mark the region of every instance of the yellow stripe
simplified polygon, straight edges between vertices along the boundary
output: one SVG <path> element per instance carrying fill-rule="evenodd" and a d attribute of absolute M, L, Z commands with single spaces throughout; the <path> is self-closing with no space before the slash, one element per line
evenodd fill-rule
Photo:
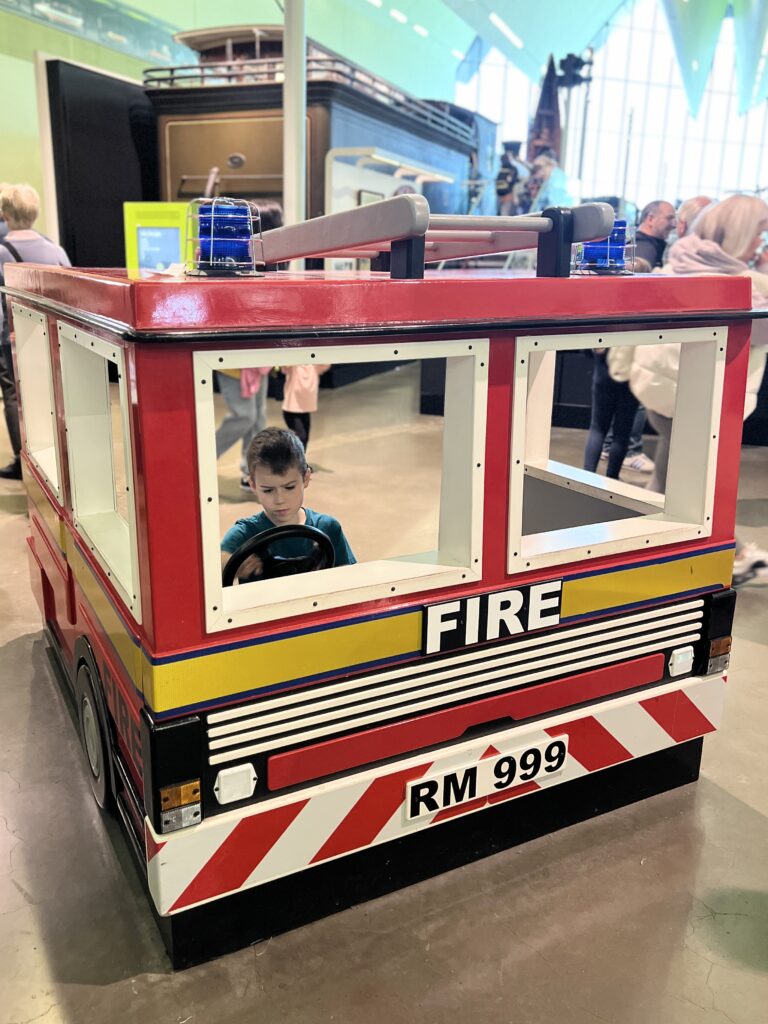
<path fill-rule="evenodd" d="M 565 618 L 666 597 L 675 594 L 718 585 L 729 586 L 732 577 L 733 550 L 729 549 L 656 564 L 625 569 L 577 579 L 565 579 L 563 587 L 561 617 Z"/>
<path fill-rule="evenodd" d="M 287 681 L 343 670 L 356 665 L 399 656 L 421 648 L 421 611 L 363 622 L 246 647 L 154 666 L 145 663 L 144 694 L 151 708 L 160 712 L 275 685 Z"/>
<path fill-rule="evenodd" d="M 133 641 L 126 628 L 68 535 L 66 553 L 78 582 L 136 687 L 142 691 L 150 708 L 159 713 L 249 692 L 304 678 L 343 671 L 359 665 L 404 655 L 421 649 L 422 614 L 421 610 L 274 640 L 209 654 L 205 648 L 181 660 L 155 666 Z M 733 558 L 732 549 L 564 581 L 561 618 L 611 610 L 616 607 L 660 599 L 685 591 L 730 584 Z"/>
<path fill-rule="evenodd" d="M 66 542 L 66 556 L 77 582 L 91 606 L 96 620 L 109 638 L 130 678 L 137 689 L 141 690 L 143 656 L 140 648 L 134 640 L 89 567 L 80 554 L 71 536 L 67 533 Z"/>

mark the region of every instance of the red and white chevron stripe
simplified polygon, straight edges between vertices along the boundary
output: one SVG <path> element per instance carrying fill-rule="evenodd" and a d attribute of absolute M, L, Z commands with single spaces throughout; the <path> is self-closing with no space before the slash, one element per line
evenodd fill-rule
<path fill-rule="evenodd" d="M 159 914 L 168 915 L 410 833 L 492 804 L 556 785 L 712 732 L 719 725 L 725 686 L 723 675 L 687 679 L 601 703 L 587 713 L 571 711 L 450 747 L 444 754 L 408 758 L 391 765 L 311 787 L 298 796 L 291 794 L 205 820 L 200 825 L 165 836 L 156 835 L 149 821 L 145 821 L 149 887 Z M 568 758 L 562 772 L 411 821 L 406 820 L 405 801 L 407 782 L 470 764 L 484 757 L 508 752 L 564 734 L 568 735 Z"/>

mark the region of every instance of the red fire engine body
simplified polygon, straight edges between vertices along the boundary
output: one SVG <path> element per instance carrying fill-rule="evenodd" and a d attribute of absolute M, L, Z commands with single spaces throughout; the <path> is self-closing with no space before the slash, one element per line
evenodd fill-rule
<path fill-rule="evenodd" d="M 734 601 L 730 587 L 742 413 L 750 330 L 748 282 L 724 278 L 519 278 L 451 273 L 396 280 L 383 273 L 269 273 L 256 279 L 130 279 L 123 272 L 8 265 L 6 281 L 25 429 L 24 471 L 28 497 L 30 578 L 54 649 L 73 691 L 96 799 L 116 805 L 141 865 L 174 962 L 180 966 L 479 854 L 515 842 L 698 776 L 702 736 L 716 729 L 722 703 Z M 342 361 L 444 357 L 447 363 L 444 486 L 456 512 L 441 522 L 441 550 L 434 559 L 364 564 L 221 590 L 211 383 L 215 367 Z M 682 418 L 675 444 L 693 468 L 654 505 L 633 488 L 554 463 L 542 449 L 552 407 L 541 397 L 557 351 L 654 342 L 681 344 L 681 402 L 701 407 L 692 438 Z M 110 474 L 110 368 L 125 427 L 125 495 Z M 533 504 L 533 526 L 520 508 L 523 491 Z"/>

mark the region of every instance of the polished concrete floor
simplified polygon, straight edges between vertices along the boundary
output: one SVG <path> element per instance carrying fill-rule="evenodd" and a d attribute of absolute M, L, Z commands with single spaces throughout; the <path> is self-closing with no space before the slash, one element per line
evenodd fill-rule
<path fill-rule="evenodd" d="M 261 1022 L 492 1022 L 496 1024 L 766 1024 L 768 1007 L 768 588 L 746 587 L 739 597 L 725 726 L 706 740 L 700 781 L 462 868 L 183 973 L 172 973 L 119 827 L 92 805 L 69 710 L 48 663 L 37 610 L 28 587 L 24 552 L 25 502 L 20 485 L 0 482 L 0 942 L 0 1024 L 40 1021 L 50 1024 Z M 420 490 L 419 445 L 433 452 L 440 424 L 417 420 L 412 390 L 403 378 L 400 416 L 371 426 L 357 412 L 368 405 L 370 385 L 360 384 L 324 397 L 311 452 L 318 506 L 344 489 L 341 465 L 365 466 L 390 454 L 385 480 L 396 481 L 404 500 Z M 768 547 L 768 449 L 744 449 L 739 510 L 741 534 Z M 221 462 L 224 519 L 252 510 L 238 493 L 236 453 Z M 359 511 L 346 515 L 349 532 L 365 541 L 365 508 L 379 482 L 355 489 Z M 580 431 L 558 431 L 561 452 L 576 454 L 584 441 Z M 7 459 L 4 432 L 0 438 L 0 463 Z"/>

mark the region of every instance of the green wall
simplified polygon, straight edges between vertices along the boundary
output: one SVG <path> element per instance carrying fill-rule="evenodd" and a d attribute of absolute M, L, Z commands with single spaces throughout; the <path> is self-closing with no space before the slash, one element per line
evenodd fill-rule
<path fill-rule="evenodd" d="M 32 185 L 42 194 L 42 161 L 39 134 L 34 60 L 36 51 L 51 57 L 60 57 L 140 81 L 145 63 L 67 33 L 51 29 L 24 18 L 0 12 L 0 141 L 0 181 L 26 182 Z M 43 208 L 37 227 L 44 232 L 55 230 L 56 213 Z"/>
<path fill-rule="evenodd" d="M 457 59 L 450 50 L 466 51 L 475 34 L 439 0 L 399 0 L 398 6 L 409 18 L 404 26 L 389 17 L 387 3 L 379 9 L 363 0 L 307 0 L 307 33 L 318 42 L 421 98 L 453 99 Z M 63 58 L 140 81 L 143 70 L 150 62 L 128 56 L 73 35 L 12 14 L 0 13 L 0 141 L 0 181 L 29 182 L 42 193 L 42 160 L 39 139 L 34 60 L 36 53 Z M 215 25 L 280 24 L 283 15 L 274 0 L 177 0 L 134 0 L 131 7 L 187 30 Z M 53 231 L 55 212 L 43 209 L 38 226 L 42 231 Z M 414 22 L 428 27 L 429 35 L 424 39 L 413 31 Z"/>

